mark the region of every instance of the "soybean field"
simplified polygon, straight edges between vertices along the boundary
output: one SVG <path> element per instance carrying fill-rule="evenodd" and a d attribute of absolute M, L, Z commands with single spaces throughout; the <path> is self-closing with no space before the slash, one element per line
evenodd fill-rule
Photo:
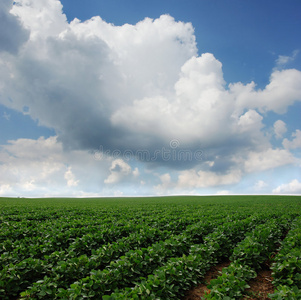
<path fill-rule="evenodd" d="M 0 299 L 145 299 L 187 299 L 188 291 L 201 284 L 207 286 L 199 299 L 267 299 L 250 290 L 250 282 L 254 281 L 262 270 L 268 270 L 271 274 L 272 291 L 267 295 L 268 299 L 301 299 L 301 196 L 172 196 L 166 197 L 123 198 L 49 198 L 45 199 L 11 198 L 0 198 Z M 213 279 L 206 283 L 205 278 L 213 267 L 228 262 Z"/>

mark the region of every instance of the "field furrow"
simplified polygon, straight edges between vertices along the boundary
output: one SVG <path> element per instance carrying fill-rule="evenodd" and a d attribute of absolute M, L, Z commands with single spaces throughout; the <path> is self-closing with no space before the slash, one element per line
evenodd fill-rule
<path fill-rule="evenodd" d="M 275 291 L 271 298 L 276 299 L 287 299 L 294 299 L 300 295 L 300 230 L 301 220 L 300 197 L 247 196 L 200 197 L 177 196 L 152 198 L 52 199 L 24 199 L 0 198 L 0 299 L 6 300 L 17 299 L 144 299 L 181 299 L 187 290 L 203 281 L 208 270 L 219 263 L 231 260 L 231 264 L 223 270 L 221 276 L 210 282 L 211 293 L 206 296 L 215 298 L 223 292 L 224 285 L 228 285 L 227 295 L 238 298 L 242 296 L 244 288 L 268 258 L 274 258 L 272 267 Z M 232 280 L 233 276 L 241 279 L 239 285 L 237 280 Z"/>

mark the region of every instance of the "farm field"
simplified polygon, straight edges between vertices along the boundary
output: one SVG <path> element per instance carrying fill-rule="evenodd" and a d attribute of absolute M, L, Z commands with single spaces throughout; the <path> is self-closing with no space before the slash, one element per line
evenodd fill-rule
<path fill-rule="evenodd" d="M 269 299 L 301 299 L 301 196 L 172 196 L 168 197 L 123 198 L 92 198 L 84 199 L 56 198 L 50 199 L 0 198 L 0 299 L 175 299 L 185 299 L 187 291 L 204 282 L 204 278 L 213 267 L 224 264 L 220 271 L 206 283 L 207 289 L 202 299 L 266 299 L 248 291 L 250 282 L 254 281 L 262 270 L 271 271 L 273 291 L 269 295 Z"/>

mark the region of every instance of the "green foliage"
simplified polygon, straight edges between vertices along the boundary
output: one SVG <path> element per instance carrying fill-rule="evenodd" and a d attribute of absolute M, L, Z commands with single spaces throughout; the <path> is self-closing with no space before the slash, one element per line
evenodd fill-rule
<path fill-rule="evenodd" d="M 207 270 L 219 261 L 232 256 L 238 262 L 233 270 L 228 270 L 229 275 L 242 276 L 244 282 L 253 274 L 251 268 L 260 266 L 266 257 L 273 254 L 273 244 L 268 241 L 279 242 L 279 237 L 295 217 L 300 216 L 300 197 L 259 197 L 255 196 L 243 197 L 194 197 L 178 196 L 180 197 L 85 199 L 24 199 L 0 198 L 0 299 L 85 299 L 179 299 L 187 289 L 201 281 Z M 300 281 L 300 251 L 300 234 L 290 234 L 301 225 L 294 222 L 284 248 L 275 263 L 275 280 L 279 286 L 279 293 L 290 295 L 287 289 L 296 294 Z M 262 228 L 262 233 L 267 223 L 274 224 L 273 231 L 260 240 L 256 235 L 256 228 Z M 244 286 L 242 282 L 237 292 Z"/>
<path fill-rule="evenodd" d="M 225 299 L 229 296 L 229 299 L 236 299 L 242 297 L 242 293 L 245 289 L 249 287 L 247 281 L 257 276 L 255 271 L 248 265 L 242 265 L 237 262 L 235 262 L 228 267 L 223 269 L 222 273 L 223 274 L 216 279 L 212 280 L 208 286 L 211 292 L 204 297 L 207 299 Z"/>
<path fill-rule="evenodd" d="M 287 299 L 288 300 L 292 300 L 301 299 L 301 289 L 300 289 L 296 286 L 289 286 L 281 285 L 277 287 L 276 291 L 272 294 L 269 295 L 270 299 L 279 300 L 283 300 Z"/>
<path fill-rule="evenodd" d="M 274 261 L 272 265 L 272 269 L 273 283 L 276 287 L 274 294 L 270 295 L 271 299 L 297 299 L 301 298 L 301 230 L 301 219 L 299 216 L 292 224 L 292 228 L 288 233 L 285 239 L 282 241 L 280 250 L 274 258 Z"/>
<path fill-rule="evenodd" d="M 243 295 L 243 291 L 250 286 L 248 286 L 247 281 L 257 276 L 255 270 L 259 269 L 263 263 L 267 260 L 271 252 L 275 250 L 284 231 L 289 228 L 290 222 L 285 218 L 278 219 L 273 219 L 264 224 L 258 226 L 252 231 L 247 234 L 244 240 L 237 244 L 230 258 L 232 262 L 228 267 L 223 269 L 221 276 L 211 281 L 208 287 L 211 290 L 209 294 L 205 295 L 205 299 L 225 299 L 225 297 L 229 297 L 229 299 L 240 299 Z"/>
<path fill-rule="evenodd" d="M 184 255 L 177 258 L 172 258 L 163 266 L 154 271 L 153 275 L 149 275 L 147 279 L 135 285 L 134 289 L 126 289 L 112 294 L 113 299 L 152 299 L 150 295 L 153 295 L 162 299 L 178 299 L 183 295 L 183 291 L 188 289 L 202 279 L 208 269 L 222 258 L 229 255 L 237 240 L 237 232 L 241 238 L 253 227 L 255 218 L 251 217 L 243 220 L 224 223 L 215 229 L 216 230 L 204 238 L 204 244 L 192 245 L 188 256 Z M 259 223 L 260 218 L 256 219 Z"/>

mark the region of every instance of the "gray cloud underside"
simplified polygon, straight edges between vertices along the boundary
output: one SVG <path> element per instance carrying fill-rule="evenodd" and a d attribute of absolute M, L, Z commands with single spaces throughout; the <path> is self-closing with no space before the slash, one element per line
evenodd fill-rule
<path fill-rule="evenodd" d="M 13 15 L 9 12 L 12 7 L 12 2 L 8 0 L 2 0 L 0 4 L 0 29 L 1 27 L 0 34 L 0 52 L 6 52 L 14 54 L 18 53 L 19 49 L 27 40 L 29 36 L 29 32 L 25 29 L 23 27 L 20 21 L 17 17 Z"/>

